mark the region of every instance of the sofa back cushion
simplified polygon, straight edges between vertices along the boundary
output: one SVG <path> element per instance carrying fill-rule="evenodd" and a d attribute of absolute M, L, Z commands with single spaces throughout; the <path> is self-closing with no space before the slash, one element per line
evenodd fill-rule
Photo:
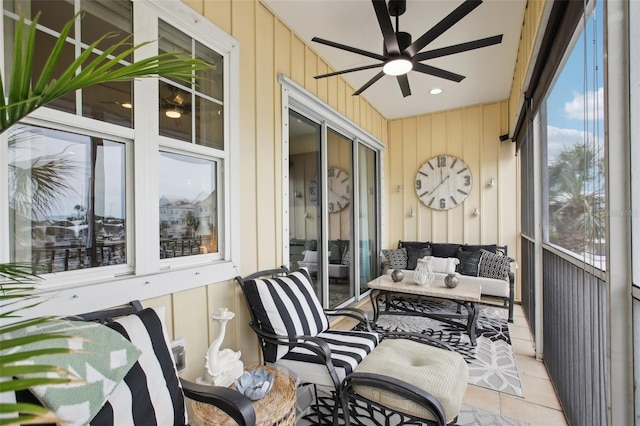
<path fill-rule="evenodd" d="M 296 336 L 300 335 L 315 336 L 329 328 L 329 321 L 314 291 L 309 273 L 305 267 L 285 276 L 270 278 L 252 279 L 244 282 L 244 289 L 247 300 L 261 328 L 265 332 L 282 336 Z M 275 345 L 268 342 L 264 349 L 265 361 L 275 362 L 289 351 L 289 347 L 285 345 Z"/>
<path fill-rule="evenodd" d="M 467 252 L 476 252 L 481 250 L 485 250 L 495 254 L 497 253 L 497 244 L 477 245 L 469 245 L 465 244 L 461 246 L 461 250 Z"/>
<path fill-rule="evenodd" d="M 411 270 L 415 270 L 417 265 L 417 260 L 426 256 L 431 256 L 431 248 L 429 247 L 420 248 L 409 246 L 406 247 L 407 257 L 407 264 L 406 269 Z"/>
<path fill-rule="evenodd" d="M 460 248 L 461 244 L 451 243 L 431 243 L 432 256 L 443 258 L 455 258 L 459 248 Z"/>
<path fill-rule="evenodd" d="M 427 242 L 413 241 L 405 241 L 399 240 L 398 245 L 398 249 L 402 248 L 406 248 L 410 247 L 420 249 L 425 248 L 429 248 L 431 243 Z"/>

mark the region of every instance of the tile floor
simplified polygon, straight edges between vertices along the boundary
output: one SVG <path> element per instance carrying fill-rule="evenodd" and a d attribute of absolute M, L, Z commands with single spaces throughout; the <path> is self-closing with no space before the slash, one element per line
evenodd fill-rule
<path fill-rule="evenodd" d="M 524 398 L 514 396 L 480 387 L 469 385 L 463 403 L 510 418 L 525 422 L 531 425 L 560 426 L 568 424 L 561 409 L 555 390 L 548 376 L 546 368 L 543 363 L 535 359 L 534 343 L 520 305 L 515 305 L 514 314 L 514 323 L 508 325 L 513 348 L 515 353 L 517 366 L 524 393 Z"/>
<path fill-rule="evenodd" d="M 563 426 L 568 424 L 562 411 L 553 386 L 548 377 L 546 368 L 542 362 L 535 359 L 534 344 L 524 314 L 520 305 L 515 305 L 514 314 L 514 323 L 509 324 L 509 329 L 518 369 L 524 393 L 524 398 L 522 398 L 476 386 L 469 384 L 463 403 L 535 426 Z M 344 328 L 352 328 L 354 324 L 351 320 L 342 320 L 331 327 Z M 366 310 L 371 307 L 368 301 L 359 307 Z"/>

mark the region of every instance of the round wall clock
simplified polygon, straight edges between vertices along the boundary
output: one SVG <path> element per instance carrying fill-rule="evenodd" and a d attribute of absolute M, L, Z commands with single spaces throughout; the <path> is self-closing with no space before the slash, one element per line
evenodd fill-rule
<path fill-rule="evenodd" d="M 350 178 L 348 173 L 336 167 L 332 167 L 328 169 L 327 178 L 327 186 L 328 192 L 327 196 L 328 202 L 328 212 L 331 213 L 338 212 L 347 206 L 350 200 Z"/>
<path fill-rule="evenodd" d="M 431 208 L 438 210 L 447 210 L 455 207 L 459 205 L 464 201 L 471 191 L 472 187 L 472 178 L 470 170 L 466 164 L 460 159 L 456 157 L 448 155 L 440 155 L 430 159 L 421 166 L 416 177 L 415 186 L 418 197 L 422 203 Z"/>

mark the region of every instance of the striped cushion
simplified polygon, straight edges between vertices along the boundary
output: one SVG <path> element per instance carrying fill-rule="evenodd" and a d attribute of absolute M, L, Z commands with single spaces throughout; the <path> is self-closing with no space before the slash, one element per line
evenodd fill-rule
<path fill-rule="evenodd" d="M 331 358 L 340 382 L 378 345 L 379 341 L 376 333 L 357 331 L 326 330 L 316 336 L 327 342 L 331 350 Z M 333 383 L 326 367 L 317 356 L 307 349 L 295 347 L 277 362 L 296 372 L 302 382 L 320 384 L 334 387 Z"/>
<path fill-rule="evenodd" d="M 118 385 L 106 403 L 90 424 L 98 425 L 184 425 L 188 423 L 185 403 L 164 324 L 164 308 L 147 308 L 136 314 L 132 314 L 121 318 L 108 325 L 133 343 L 142 353 L 138 361 Z"/>
<path fill-rule="evenodd" d="M 246 281 L 244 287 L 247 298 L 262 328 L 265 332 L 283 336 L 292 336 L 301 335 L 314 336 L 328 329 L 329 322 L 313 289 L 310 276 L 307 268 L 302 268 L 286 276 L 268 279 L 255 279 Z M 265 361 L 275 362 L 287 353 L 289 347 L 280 345 L 267 344 L 264 350 Z"/>

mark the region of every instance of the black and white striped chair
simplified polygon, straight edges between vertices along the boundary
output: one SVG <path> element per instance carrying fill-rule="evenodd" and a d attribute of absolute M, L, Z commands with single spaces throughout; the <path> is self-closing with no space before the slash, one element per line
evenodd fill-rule
<path fill-rule="evenodd" d="M 88 421 L 67 417 L 65 421 L 71 424 L 88 424 L 92 426 L 132 425 L 183 426 L 188 424 L 185 397 L 216 406 L 233 418 L 240 425 L 255 426 L 255 413 L 250 400 L 235 390 L 216 386 L 205 386 L 190 382 L 179 377 L 173 358 L 164 324 L 164 308 L 150 308 L 142 309 L 140 302 L 135 301 L 126 306 L 72 317 L 67 322 L 72 326 L 77 320 L 98 322 L 120 334 L 134 345 L 140 352 L 139 357 L 124 377 L 116 386 L 100 410 Z M 40 403 L 31 392 L 24 391 L 17 395 L 18 402 Z M 102 356 L 109 357 L 109 352 Z"/>
<path fill-rule="evenodd" d="M 258 335 L 265 363 L 272 363 L 283 366 L 295 372 L 302 383 L 334 387 L 336 393 L 333 422 L 337 421 L 337 412 L 340 400 L 339 395 L 341 383 L 356 367 L 379 343 L 377 333 L 371 332 L 366 312 L 358 309 L 348 308 L 337 310 L 324 310 L 314 292 L 308 270 L 304 267 L 292 273 L 284 265 L 282 268 L 257 272 L 244 278 L 236 277 L 242 288 L 251 316 L 250 326 Z M 329 329 L 329 321 L 327 315 L 339 315 L 352 317 L 366 324 L 368 331 L 342 331 Z"/>

